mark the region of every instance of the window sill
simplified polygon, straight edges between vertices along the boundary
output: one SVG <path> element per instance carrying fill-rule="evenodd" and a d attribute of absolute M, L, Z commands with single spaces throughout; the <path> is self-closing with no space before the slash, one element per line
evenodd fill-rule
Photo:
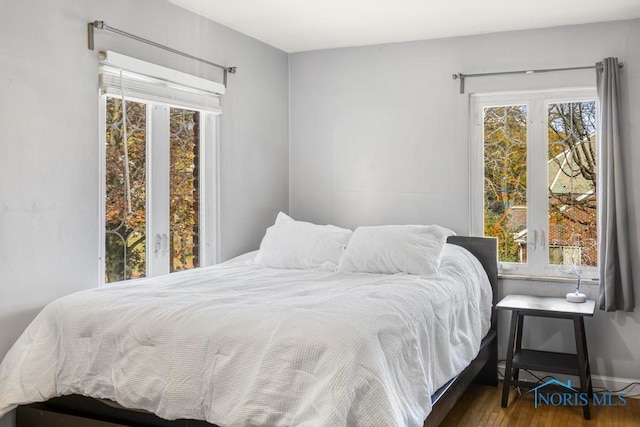
<path fill-rule="evenodd" d="M 501 280 L 507 280 L 530 281 L 534 282 L 555 283 L 565 283 L 576 284 L 576 277 L 565 277 L 543 276 L 536 276 L 498 273 L 498 278 Z M 599 285 L 599 279 L 595 278 L 581 278 L 581 286 L 586 285 Z"/>

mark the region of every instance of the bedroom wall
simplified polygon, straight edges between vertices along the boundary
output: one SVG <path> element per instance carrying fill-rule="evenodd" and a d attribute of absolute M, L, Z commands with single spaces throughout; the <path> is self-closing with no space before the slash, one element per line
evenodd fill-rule
<path fill-rule="evenodd" d="M 290 57 L 290 214 L 298 219 L 350 227 L 359 225 L 393 223 L 437 223 L 463 234 L 469 233 L 469 94 L 495 91 L 528 90 L 595 85 L 594 70 L 467 79 L 466 94 L 460 95 L 458 81 L 452 80 L 452 74 L 591 65 L 607 56 L 615 56 L 624 62 L 622 101 L 628 200 L 630 210 L 633 271 L 636 281 L 640 278 L 640 227 L 640 169 L 634 166 L 640 162 L 640 98 L 640 51 L 636 46 L 640 36 L 640 20 L 625 21 L 435 40 L 297 53 Z M 587 323 L 590 352 L 595 375 L 619 378 L 640 380 L 640 288 L 636 287 L 637 310 L 632 313 L 599 313 Z M 546 322 L 531 322 L 530 345 L 566 351 L 571 350 L 570 328 Z M 527 281 L 501 280 L 501 293 L 521 293 L 563 296 L 571 286 Z M 501 358 L 505 355 L 506 327 L 501 332 Z M 594 298 L 598 290 L 591 286 L 589 292 Z"/>
<path fill-rule="evenodd" d="M 230 77 L 221 120 L 220 167 L 220 258 L 225 259 L 257 247 L 264 232 L 279 210 L 288 208 L 288 54 L 163 1 L 145 0 L 48 0 L 0 1 L 0 17 L 0 359 L 38 311 L 52 299 L 79 290 L 96 286 L 98 279 L 98 230 L 102 223 L 99 217 L 97 51 L 106 48 L 208 78 L 217 79 L 221 77 L 215 69 L 107 32 L 96 32 L 96 51 L 87 50 L 87 22 L 102 19 L 109 25 L 219 63 L 238 66 L 238 73 Z"/>

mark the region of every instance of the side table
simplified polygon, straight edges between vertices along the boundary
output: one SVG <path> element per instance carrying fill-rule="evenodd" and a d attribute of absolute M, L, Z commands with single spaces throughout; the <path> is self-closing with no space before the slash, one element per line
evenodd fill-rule
<path fill-rule="evenodd" d="M 595 300 L 588 300 L 583 303 L 574 303 L 568 302 L 563 298 L 558 298 L 518 295 L 507 295 L 495 307 L 500 310 L 508 310 L 512 311 L 502 397 L 502 407 L 507 407 L 509 390 L 511 385 L 532 388 L 540 384 L 519 380 L 519 370 L 524 369 L 578 376 L 580 380 L 580 391 L 592 396 L 593 392 L 584 323 L 584 316 L 592 317 L 595 312 Z M 525 316 L 532 316 L 552 318 L 569 319 L 573 322 L 576 346 L 576 354 L 542 351 L 522 348 L 523 325 Z M 583 407 L 583 414 L 585 419 L 590 419 L 590 407 L 588 401 Z"/>

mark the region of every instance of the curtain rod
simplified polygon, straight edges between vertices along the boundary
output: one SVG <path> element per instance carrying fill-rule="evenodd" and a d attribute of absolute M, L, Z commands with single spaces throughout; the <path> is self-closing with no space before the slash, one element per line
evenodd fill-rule
<path fill-rule="evenodd" d="M 597 67 L 594 65 L 592 66 L 571 67 L 563 68 L 541 69 L 512 71 L 496 72 L 483 73 L 467 74 L 460 73 L 452 75 L 453 80 L 460 79 L 460 94 L 464 94 L 464 82 L 466 78 L 476 77 L 495 76 L 499 75 L 520 74 L 530 74 L 550 72 L 561 71 L 581 70 L 586 69 L 594 69 Z M 619 63 L 619 68 L 623 68 L 623 63 Z"/>
<path fill-rule="evenodd" d="M 88 23 L 88 50 L 94 50 L 94 29 L 106 30 L 138 41 L 170 52 L 194 60 L 219 68 L 223 70 L 223 85 L 227 87 L 227 73 L 235 74 L 238 68 L 234 67 L 226 67 L 198 57 L 189 54 L 172 48 L 132 34 L 109 26 L 102 21 L 97 20 Z"/>

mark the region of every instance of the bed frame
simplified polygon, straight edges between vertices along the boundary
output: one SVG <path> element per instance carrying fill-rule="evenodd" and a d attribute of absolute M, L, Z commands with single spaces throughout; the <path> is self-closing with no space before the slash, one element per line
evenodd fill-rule
<path fill-rule="evenodd" d="M 212 424 L 196 420 L 165 420 L 145 411 L 128 410 L 115 404 L 107 404 L 102 401 L 82 396 L 74 395 L 56 398 L 42 403 L 19 406 L 16 413 L 17 427 L 115 427 L 134 426 L 157 427 L 212 427 Z M 477 257 L 486 271 L 493 290 L 493 306 L 490 331 L 482 341 L 479 354 L 466 369 L 438 390 L 432 397 L 432 411 L 424 422 L 424 427 L 434 427 L 439 425 L 472 382 L 498 386 L 497 367 L 497 316 L 495 308 L 498 296 L 497 287 L 498 283 L 497 270 L 497 247 L 496 240 L 491 238 L 452 236 L 448 238 L 449 243 L 464 247 Z"/>
<path fill-rule="evenodd" d="M 498 376 L 497 367 L 498 361 L 497 316 L 496 305 L 498 301 L 498 276 L 497 253 L 497 242 L 496 238 L 452 236 L 448 238 L 448 243 L 459 245 L 470 251 L 480 262 L 487 273 L 492 289 L 492 295 L 493 305 L 491 317 L 491 326 L 487 335 L 483 338 L 479 353 L 467 368 L 437 391 L 432 397 L 432 411 L 425 420 L 424 427 L 434 427 L 439 425 L 467 389 L 471 383 L 477 383 L 494 386 L 498 386 Z"/>

